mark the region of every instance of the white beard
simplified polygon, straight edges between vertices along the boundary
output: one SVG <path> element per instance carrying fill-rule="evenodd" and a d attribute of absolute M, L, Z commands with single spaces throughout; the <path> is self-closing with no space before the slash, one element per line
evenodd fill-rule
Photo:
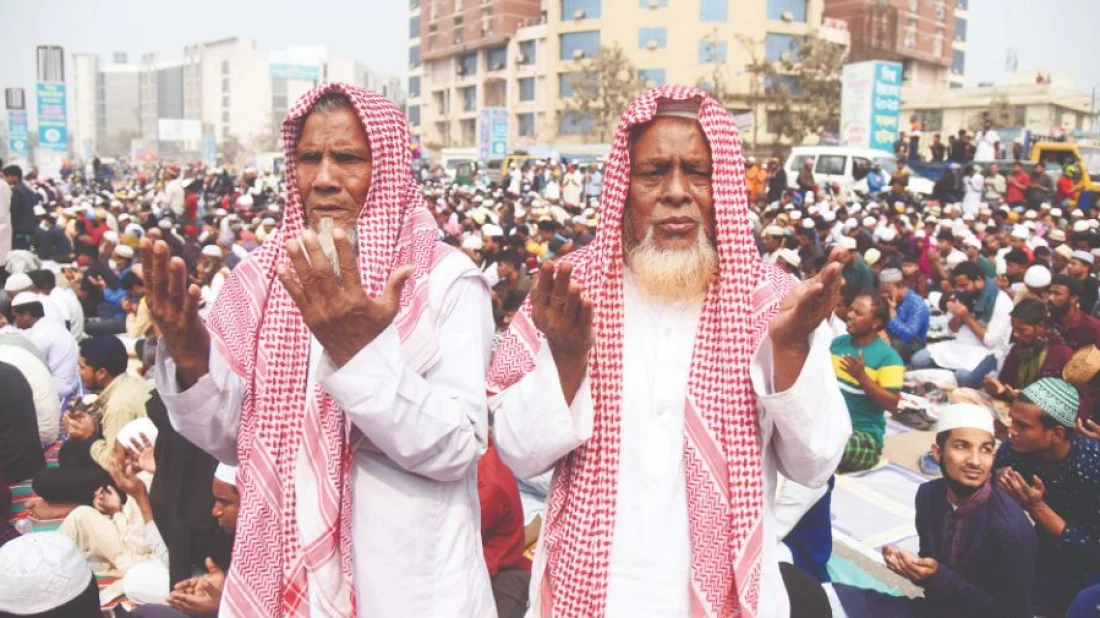
<path fill-rule="evenodd" d="M 336 229 L 332 217 L 324 217 L 315 231 L 318 236 L 318 241 L 325 256 L 332 266 L 335 276 L 339 279 L 341 275 L 340 266 L 334 240 L 333 233 Z M 358 252 L 358 241 L 357 230 L 353 228 L 344 228 L 343 230 L 350 241 L 353 251 Z"/>
<path fill-rule="evenodd" d="M 668 301 L 678 301 L 702 297 L 716 273 L 718 258 L 717 253 L 704 232 L 700 228 L 695 245 L 681 249 L 668 249 L 659 247 L 653 239 L 653 229 L 650 225 L 642 242 L 627 249 L 626 264 L 635 276 L 641 290 L 647 294 Z"/>

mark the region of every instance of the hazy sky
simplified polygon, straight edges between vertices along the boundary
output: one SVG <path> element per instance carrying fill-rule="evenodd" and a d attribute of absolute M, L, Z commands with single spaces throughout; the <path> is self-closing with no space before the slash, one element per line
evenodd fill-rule
<path fill-rule="evenodd" d="M 127 51 L 132 62 L 151 51 L 164 60 L 180 57 L 184 45 L 236 36 L 254 38 L 263 49 L 280 49 L 289 44 L 325 44 L 333 55 L 354 57 L 384 75 L 403 75 L 407 60 L 408 0 L 332 0 L 324 2 L 193 0 L 165 2 L 160 0 L 49 0 L 47 12 L 39 1 L 0 0 L 0 21 L 5 31 L 0 40 L 0 87 L 22 87 L 32 93 L 35 77 L 35 47 L 40 44 L 62 44 L 68 55 L 80 52 L 100 53 L 102 61 L 110 62 L 112 51 Z M 1016 48 L 1020 69 L 1066 70 L 1076 77 L 1078 90 L 1100 89 L 1100 0 L 970 0 L 967 76 L 970 86 L 982 81 L 1006 82 L 1005 58 L 1008 47 Z M 603 0 L 606 6 L 635 0 Z"/>

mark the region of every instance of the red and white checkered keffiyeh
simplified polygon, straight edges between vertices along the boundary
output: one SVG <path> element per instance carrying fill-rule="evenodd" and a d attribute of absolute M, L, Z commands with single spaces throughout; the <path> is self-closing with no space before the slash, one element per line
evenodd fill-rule
<path fill-rule="evenodd" d="M 303 231 L 304 211 L 296 183 L 296 149 L 304 117 L 322 95 L 336 89 L 348 96 L 368 134 L 372 156 L 372 185 L 357 224 L 359 239 L 358 267 L 365 290 L 379 296 L 393 268 L 411 264 L 416 271 L 403 289 L 400 312 L 394 321 L 402 340 L 402 356 L 418 372 L 434 363 L 438 354 L 438 334 L 427 302 L 429 273 L 445 258 L 462 255 L 438 242 L 438 229 L 411 174 L 408 126 L 400 111 L 380 94 L 334 82 L 311 90 L 294 105 L 283 125 L 282 138 L 286 154 L 286 209 L 283 224 L 261 247 L 235 269 L 211 310 L 209 321 L 213 344 L 245 384 L 238 441 L 239 467 L 237 481 L 241 503 L 232 563 L 222 605 L 222 616 L 354 616 L 356 605 L 352 573 L 350 458 L 359 435 L 346 420 L 343 411 L 317 384 L 307 393 L 311 336 L 299 311 L 275 275 L 279 264 L 289 265 L 285 244 Z"/>
<path fill-rule="evenodd" d="M 605 614 L 609 559 L 614 530 L 621 427 L 623 348 L 623 283 L 622 218 L 630 179 L 629 138 L 632 128 L 654 119 L 659 100 L 701 99 L 699 120 L 711 148 L 719 273 L 706 295 L 696 337 L 685 406 L 684 455 L 690 531 L 692 616 L 755 616 L 758 605 L 763 506 L 762 452 L 755 400 L 749 374 L 750 361 L 784 295 L 794 287 L 794 279 L 761 260 L 750 229 L 742 150 L 738 132 L 728 111 L 700 90 L 680 86 L 667 86 L 646 91 L 626 110 L 617 129 L 604 179 L 599 228 L 592 245 L 568 257 L 575 265 L 573 277 L 594 302 L 596 342 L 587 360 L 595 414 L 591 439 L 559 462 L 550 493 L 541 550 L 547 554 L 541 587 L 532 602 L 541 618 L 586 618 Z M 495 352 L 488 381 L 490 392 L 501 392 L 531 371 L 542 337 L 530 320 L 530 305 L 525 305 Z"/>

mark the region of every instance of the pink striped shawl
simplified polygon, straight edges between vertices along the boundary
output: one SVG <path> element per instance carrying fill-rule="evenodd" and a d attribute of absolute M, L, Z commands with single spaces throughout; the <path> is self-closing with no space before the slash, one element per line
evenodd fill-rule
<path fill-rule="evenodd" d="M 668 85 L 643 93 L 624 113 L 616 133 L 604 180 L 599 229 L 592 245 L 569 257 L 575 265 L 574 275 L 595 303 L 595 345 L 590 352 L 588 368 L 595 410 L 592 438 L 558 463 L 550 494 L 541 551 L 546 552 L 546 568 L 537 598 L 531 599 L 543 618 L 585 618 L 604 615 L 610 553 L 615 521 L 622 390 L 623 292 L 622 216 L 630 179 L 629 138 L 632 128 L 653 119 L 659 99 L 702 99 L 699 120 L 711 147 L 719 274 L 707 293 L 697 333 L 685 407 L 684 455 L 690 531 L 692 616 L 754 616 L 758 607 L 763 501 L 762 456 L 755 400 L 749 375 L 751 357 L 794 279 L 761 260 L 750 229 L 742 149 L 738 133 L 729 112 L 699 89 Z M 530 319 L 530 307 L 526 304 L 495 352 L 488 380 L 490 392 L 501 392 L 531 371 L 542 338 Z"/>
<path fill-rule="evenodd" d="M 277 265 L 289 263 L 284 244 L 303 230 L 305 214 L 296 185 L 296 148 L 304 117 L 322 95 L 336 89 L 348 96 L 366 129 L 372 152 L 372 186 L 358 222 L 359 246 L 358 265 L 365 289 L 372 295 L 380 294 L 391 270 L 412 263 L 416 272 L 405 285 L 396 324 L 402 340 L 402 355 L 409 366 L 422 371 L 435 362 L 438 351 L 436 325 L 427 302 L 429 274 L 443 259 L 461 254 L 437 242 L 438 226 L 422 204 L 421 193 L 411 174 L 407 123 L 399 109 L 376 92 L 332 82 L 309 91 L 294 106 L 283 124 L 282 137 L 286 154 L 286 215 L 278 231 L 234 271 L 211 310 L 209 322 L 214 345 L 245 384 L 238 442 L 238 486 L 242 499 L 232 563 L 222 608 L 224 616 L 354 616 L 356 611 L 351 552 L 351 490 L 348 477 L 353 444 L 359 437 L 337 404 L 318 386 L 306 393 L 311 333 L 276 275 Z M 309 495 L 298 495 L 295 479 Z"/>

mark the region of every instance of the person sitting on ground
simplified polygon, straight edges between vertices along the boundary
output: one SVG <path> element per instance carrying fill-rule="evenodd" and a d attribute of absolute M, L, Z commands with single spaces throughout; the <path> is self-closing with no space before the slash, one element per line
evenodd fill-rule
<path fill-rule="evenodd" d="M 45 310 L 37 292 L 22 292 L 14 298 L 11 304 L 11 310 L 14 327 L 8 331 L 23 335 L 33 343 L 42 354 L 50 370 L 54 385 L 59 397 L 64 400 L 78 391 L 77 355 L 76 343 L 69 332 L 58 322 L 45 318 Z"/>
<path fill-rule="evenodd" d="M 1011 315 L 1014 342 L 1004 362 L 999 376 L 985 376 L 985 390 L 994 397 L 1010 402 L 1018 396 L 1021 390 L 1040 378 L 1061 376 L 1063 368 L 1073 355 L 1075 351 L 1047 333 L 1048 313 L 1046 307 L 1041 301 L 1033 298 L 1025 298 L 1013 308 Z"/>
<path fill-rule="evenodd" d="M 1059 274 L 1054 277 L 1049 287 L 1047 302 L 1051 318 L 1049 330 L 1060 338 L 1067 345 L 1075 350 L 1091 345 L 1100 344 L 1100 320 L 1080 310 L 1080 300 L 1082 285 L 1078 279 L 1066 274 Z"/>
<path fill-rule="evenodd" d="M 24 535 L 12 540 L 0 547 L 0 618 L 101 618 L 100 599 L 97 581 L 81 551 L 67 536 L 54 532 L 43 532 Z"/>
<path fill-rule="evenodd" d="M 531 561 L 523 554 L 526 548 L 525 537 L 524 514 L 516 479 L 509 468 L 501 460 L 491 439 L 486 451 L 478 461 L 478 490 L 481 509 L 481 530 L 484 555 L 489 574 L 498 618 L 522 618 L 526 612 L 530 579 Z"/>
<path fill-rule="evenodd" d="M 1038 554 L 1033 592 L 1033 608 L 1059 616 L 1079 591 L 1100 581 L 1100 442 L 1079 438 L 1073 433 L 1078 411 L 1078 394 L 1072 385 L 1058 378 L 1042 378 L 1024 389 L 1010 410 L 1009 441 L 1001 445 L 994 464 L 998 477 L 998 487 L 1021 506 L 1035 523 L 1038 539 Z"/>
<path fill-rule="evenodd" d="M 941 408 L 932 451 L 944 477 L 921 484 L 915 497 L 916 527 L 920 542 L 919 557 L 899 547 L 883 545 L 882 552 L 887 568 L 924 589 L 923 598 L 911 599 L 840 585 L 834 587 L 849 618 L 919 617 L 936 618 L 1023 618 L 1032 616 L 1030 599 L 1036 559 L 1036 535 L 1022 509 L 991 482 L 995 451 L 993 411 L 975 404 L 955 403 Z"/>
<path fill-rule="evenodd" d="M 880 290 L 888 305 L 890 318 L 886 325 L 891 347 L 907 362 L 914 353 L 925 346 L 930 324 L 930 314 L 927 304 L 917 293 L 908 287 L 901 271 L 895 268 L 889 268 L 882 271 L 879 276 Z"/>
<path fill-rule="evenodd" d="M 46 296 L 57 305 L 67 321 L 69 332 L 77 342 L 87 337 L 84 331 L 85 319 L 82 305 L 74 292 L 70 288 L 57 286 L 57 277 L 52 270 L 41 269 L 27 273 L 34 285 L 35 291 L 41 295 Z"/>
<path fill-rule="evenodd" d="M 838 470 L 845 472 L 867 470 L 877 463 L 881 455 L 885 430 L 885 410 L 895 411 L 899 403 L 905 365 L 898 354 L 879 334 L 888 321 L 889 310 L 885 300 L 881 296 L 864 294 L 856 297 L 851 304 L 847 316 L 847 334 L 836 338 L 831 345 L 833 364 L 851 419 L 853 431 L 846 445 Z"/>
<path fill-rule="evenodd" d="M 952 315 L 947 327 L 956 335 L 954 339 L 933 344 L 914 354 L 911 361 L 915 368 L 922 369 L 938 367 L 953 370 L 958 384 L 963 387 L 980 388 L 986 375 L 993 372 L 1008 352 L 1011 334 L 1012 300 L 989 279 L 982 277 L 978 266 L 970 262 L 965 262 L 955 267 L 952 277 L 955 293 L 946 299 L 946 310 Z"/>

